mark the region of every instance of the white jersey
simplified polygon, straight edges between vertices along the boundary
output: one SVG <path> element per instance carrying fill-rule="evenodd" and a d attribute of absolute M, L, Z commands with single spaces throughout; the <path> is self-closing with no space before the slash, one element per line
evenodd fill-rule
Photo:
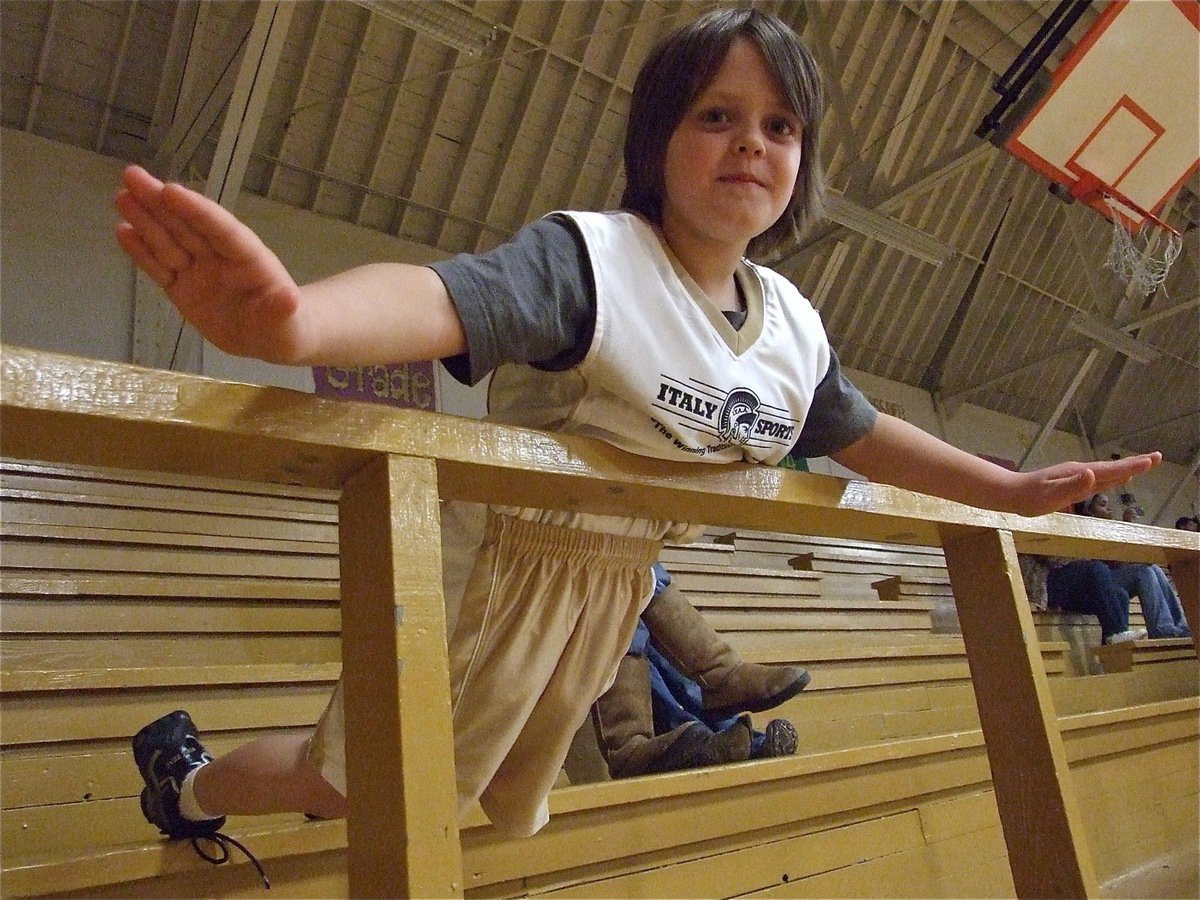
<path fill-rule="evenodd" d="M 769 269 L 744 261 L 736 272 L 748 310 L 743 328 L 736 330 L 668 251 L 650 224 L 629 212 L 570 213 L 586 243 L 596 287 L 595 327 L 590 349 L 580 365 L 562 372 L 547 372 L 528 365 L 507 364 L 495 370 L 489 394 L 489 420 L 599 438 L 629 452 L 656 458 L 722 463 L 740 460 L 775 464 L 795 445 L 817 387 L 829 368 L 831 351 L 818 313 L 790 282 Z"/>

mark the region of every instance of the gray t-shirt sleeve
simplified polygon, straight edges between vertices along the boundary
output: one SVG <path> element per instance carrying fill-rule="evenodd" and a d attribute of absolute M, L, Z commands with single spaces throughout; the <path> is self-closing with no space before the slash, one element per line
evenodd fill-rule
<path fill-rule="evenodd" d="M 831 346 L 829 367 L 823 379 L 817 386 L 809 413 L 796 443 L 788 455 L 796 457 L 814 458 L 830 455 L 852 444 L 871 431 L 875 424 L 878 413 L 863 394 L 847 379 Z"/>
<path fill-rule="evenodd" d="M 595 316 L 595 291 L 589 258 L 581 235 L 567 216 L 549 216 L 525 226 L 508 242 L 482 254 L 462 254 L 430 265 L 445 284 L 462 322 L 468 348 L 465 354 L 441 360 L 449 372 L 460 382 L 474 385 L 502 363 L 529 363 L 556 370 L 568 368 L 580 361 L 590 345 Z"/>

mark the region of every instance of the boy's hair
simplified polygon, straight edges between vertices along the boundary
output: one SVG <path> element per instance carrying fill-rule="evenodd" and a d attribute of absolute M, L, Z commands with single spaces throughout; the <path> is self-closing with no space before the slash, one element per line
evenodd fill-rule
<path fill-rule="evenodd" d="M 715 77 L 736 37 L 745 36 L 758 47 L 781 92 L 802 124 L 802 157 L 792 199 L 782 216 L 771 227 L 751 241 L 747 252 L 754 257 L 767 254 L 795 236 L 820 215 L 824 198 L 824 179 L 817 151 L 820 124 L 824 109 L 820 74 L 812 55 L 788 26 L 772 15 L 754 9 L 740 8 L 712 11 L 668 34 L 651 52 L 641 68 L 634 86 L 624 148 L 626 186 L 620 206 L 642 214 L 656 224 L 661 224 L 666 146 L 690 106 Z"/>

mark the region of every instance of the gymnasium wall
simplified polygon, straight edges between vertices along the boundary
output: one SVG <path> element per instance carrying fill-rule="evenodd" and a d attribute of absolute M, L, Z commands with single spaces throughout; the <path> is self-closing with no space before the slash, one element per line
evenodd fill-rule
<path fill-rule="evenodd" d="M 123 162 L 21 132 L 0 128 L 0 341 L 113 361 L 131 360 L 134 299 L 137 283 L 133 267 L 120 251 L 111 233 L 117 218 L 110 199 L 116 193 Z M 422 263 L 446 256 L 440 251 L 244 194 L 236 211 L 280 256 L 300 282 L 311 280 L 365 262 L 386 259 Z M 950 416 L 938 411 L 927 391 L 850 370 L 851 379 L 879 405 L 970 452 L 1019 461 L 1041 426 L 963 403 Z M 313 391 L 311 372 L 234 358 L 206 346 L 204 353 L 204 375 Z M 1165 464 L 1132 486 L 1139 502 L 1152 516 L 1183 475 L 1182 467 Z M 444 411 L 477 416 L 484 410 L 484 388 L 463 389 L 438 366 L 438 394 Z M 1034 463 L 1044 465 L 1071 458 L 1091 458 L 1092 452 L 1078 436 L 1056 431 L 1045 443 Z M 1193 478 L 1160 520 L 1168 524 L 1190 511 L 1200 484 Z M 831 460 L 814 460 L 813 471 L 847 475 Z M 1121 448 L 1097 447 L 1094 452 L 1101 458 Z"/>

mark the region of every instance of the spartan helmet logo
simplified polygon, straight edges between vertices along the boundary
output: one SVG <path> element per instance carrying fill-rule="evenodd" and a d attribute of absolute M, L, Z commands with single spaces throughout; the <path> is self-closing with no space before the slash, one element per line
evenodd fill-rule
<path fill-rule="evenodd" d="M 760 401 L 754 392 L 745 388 L 737 388 L 729 393 L 719 415 L 718 434 L 721 440 L 733 444 L 746 444 L 757 420 Z"/>

